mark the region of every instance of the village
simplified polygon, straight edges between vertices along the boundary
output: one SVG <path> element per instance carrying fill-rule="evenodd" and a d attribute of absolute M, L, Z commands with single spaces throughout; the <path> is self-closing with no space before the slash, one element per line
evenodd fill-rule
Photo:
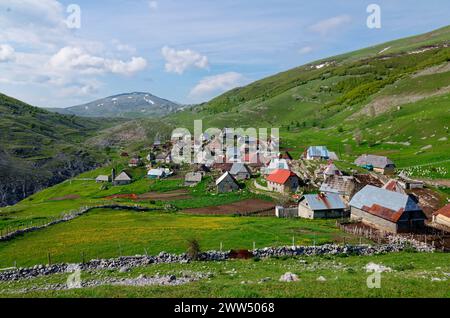
<path fill-rule="evenodd" d="M 337 154 L 324 146 L 311 146 L 305 149 L 300 158 L 293 158 L 288 150 L 278 151 L 279 141 L 272 137 L 266 141 L 236 133 L 227 127 L 217 136 L 202 135 L 201 153 L 181 154 L 185 146 L 194 140 L 189 136 L 173 135 L 171 139 L 162 143 L 157 137 L 146 156 L 121 152 L 121 159 L 127 160 L 128 168 L 121 171 L 112 170 L 111 175 L 99 175 L 96 180 L 99 183 L 110 183 L 114 186 L 121 186 L 133 183 L 132 170 L 145 167 L 146 178 L 153 180 L 164 180 L 174 178 L 184 178 L 184 187 L 194 187 L 207 177 L 215 181 L 207 186 L 207 191 L 219 194 L 234 192 L 238 193 L 244 189 L 253 193 L 269 196 L 275 203 L 273 207 L 264 209 L 265 215 L 282 218 L 334 219 L 353 228 L 367 229 L 381 233 L 404 233 L 427 234 L 439 232 L 448 233 L 450 226 L 450 204 L 439 206 L 424 181 L 411 179 L 402 172 L 397 172 L 395 162 L 384 156 L 362 154 L 351 163 L 351 169 L 347 162 L 344 169 L 339 169 L 341 161 Z M 228 208 L 227 212 L 243 215 L 256 214 L 263 209 L 249 209 L 246 214 L 236 207 L 234 212 Z M 186 158 L 197 155 L 195 163 L 174 161 L 174 154 Z M 227 137 L 234 140 L 234 146 L 224 146 Z M 221 207 L 212 207 L 204 213 L 212 214 Z"/>

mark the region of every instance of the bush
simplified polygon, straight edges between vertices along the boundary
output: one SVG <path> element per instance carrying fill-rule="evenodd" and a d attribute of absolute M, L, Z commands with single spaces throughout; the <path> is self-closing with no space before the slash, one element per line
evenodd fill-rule
<path fill-rule="evenodd" d="M 200 244 L 198 240 L 196 239 L 189 239 L 188 242 L 187 253 L 188 257 L 192 260 L 198 260 L 199 256 L 199 255 L 201 252 Z"/>

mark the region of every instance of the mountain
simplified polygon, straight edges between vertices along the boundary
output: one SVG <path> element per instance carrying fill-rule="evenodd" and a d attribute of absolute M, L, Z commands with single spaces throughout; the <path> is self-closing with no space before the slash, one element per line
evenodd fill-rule
<path fill-rule="evenodd" d="M 184 108 L 183 106 L 165 99 L 163 99 L 148 93 L 138 92 L 129 93 L 116 95 L 97 100 L 86 104 L 66 108 L 48 109 L 47 110 L 59 113 L 87 117 L 105 117 L 116 118 L 114 117 L 126 118 L 159 117 L 167 115 Z"/>
<path fill-rule="evenodd" d="M 399 167 L 419 177 L 450 178 L 449 142 L 450 102 L 450 27 L 448 26 L 425 34 L 389 42 L 307 64 L 229 91 L 208 102 L 186 110 L 171 114 L 164 119 L 164 123 L 173 127 L 185 127 L 192 130 L 194 119 L 202 119 L 204 127 L 231 127 L 280 128 L 282 144 L 298 157 L 307 145 L 325 145 L 339 153 L 345 161 L 352 162 L 358 154 L 369 153 L 387 155 L 393 159 Z M 116 126 L 116 132 L 121 130 Z"/>
<path fill-rule="evenodd" d="M 119 120 L 103 121 L 56 114 L 27 104 L 0 93 L 0 206 L 4 205 L 13 204 L 35 192 L 95 167 L 106 157 L 93 148 L 85 146 L 84 141 L 88 138 L 93 136 L 98 131 L 120 122 Z"/>

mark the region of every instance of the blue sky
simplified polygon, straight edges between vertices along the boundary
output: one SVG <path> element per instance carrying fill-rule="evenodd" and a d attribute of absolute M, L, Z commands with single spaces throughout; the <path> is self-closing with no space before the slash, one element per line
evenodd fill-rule
<path fill-rule="evenodd" d="M 182 103 L 195 103 L 208 100 L 229 89 L 246 84 L 269 75 L 322 58 L 354 50 L 390 40 L 426 32 L 449 24 L 450 1 L 442 0 L 414 1 L 398 0 L 382 0 L 363 1 L 359 0 L 313 1 L 289 0 L 228 0 L 224 1 L 204 0 L 99 0 L 95 1 L 81 0 L 0 0 L 0 92 L 16 97 L 34 105 L 46 107 L 66 107 L 123 92 L 144 91 Z M 373 2 L 381 7 L 382 29 L 367 29 L 367 6 Z M 67 28 L 66 19 L 71 14 L 66 11 L 69 4 L 77 4 L 81 10 L 81 28 Z"/>

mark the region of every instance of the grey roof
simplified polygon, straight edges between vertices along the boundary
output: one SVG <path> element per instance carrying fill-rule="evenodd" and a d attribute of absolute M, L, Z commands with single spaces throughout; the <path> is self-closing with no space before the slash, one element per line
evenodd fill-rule
<path fill-rule="evenodd" d="M 349 205 L 356 208 L 361 209 L 365 206 L 368 207 L 372 207 L 373 205 L 377 205 L 394 211 L 398 211 L 402 208 L 405 212 L 410 211 L 420 211 L 421 209 L 413 199 L 410 196 L 376 187 L 374 186 L 368 185 L 354 195 L 354 196 L 350 202 Z"/>
<path fill-rule="evenodd" d="M 197 172 L 191 172 L 186 174 L 185 179 L 186 182 L 201 182 L 202 178 L 202 174 Z"/>
<path fill-rule="evenodd" d="M 224 181 L 225 179 L 229 179 L 229 180 L 234 182 L 234 183 L 238 184 L 238 183 L 234 177 L 228 172 L 225 172 L 221 177 L 216 180 L 216 185 L 218 185 Z"/>
<path fill-rule="evenodd" d="M 234 163 L 230 170 L 230 174 L 235 175 L 239 174 L 240 173 L 250 173 L 249 169 L 248 168 L 245 164 L 241 163 Z"/>
<path fill-rule="evenodd" d="M 353 177 L 339 176 L 332 176 L 334 177 L 327 178 L 327 180 L 321 185 L 320 190 L 322 192 L 333 193 L 337 193 L 343 195 L 350 195 L 354 192 L 356 185 L 355 186 L 355 181 Z"/>
<path fill-rule="evenodd" d="M 332 193 L 322 193 L 320 194 L 312 194 L 304 195 L 302 201 L 306 201 L 310 209 L 315 211 L 318 210 L 344 209 L 346 208 L 344 203 L 338 194 Z"/>
<path fill-rule="evenodd" d="M 383 156 L 371 155 L 364 154 L 359 157 L 355 160 L 355 164 L 359 166 L 367 165 L 371 165 L 376 168 L 384 168 L 389 165 L 394 165 L 394 162 L 392 161 L 388 158 Z"/>
<path fill-rule="evenodd" d="M 104 181 L 108 182 L 109 180 L 109 176 L 107 175 L 99 175 L 96 179 L 96 181 Z"/>
<path fill-rule="evenodd" d="M 120 173 L 115 179 L 115 181 L 130 181 L 132 180 L 130 176 L 124 171 Z"/>

